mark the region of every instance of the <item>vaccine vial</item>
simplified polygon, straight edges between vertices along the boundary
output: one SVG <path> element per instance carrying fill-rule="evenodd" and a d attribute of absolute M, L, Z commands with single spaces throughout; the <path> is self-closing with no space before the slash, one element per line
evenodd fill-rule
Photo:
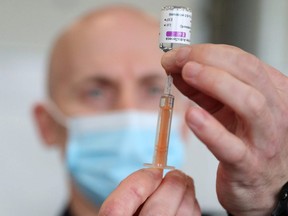
<path fill-rule="evenodd" d="M 190 8 L 179 6 L 164 6 L 161 11 L 160 26 L 159 43 L 159 47 L 165 52 L 177 47 L 185 45 L 189 45 L 191 42 L 191 32 L 192 16 L 192 12 Z"/>

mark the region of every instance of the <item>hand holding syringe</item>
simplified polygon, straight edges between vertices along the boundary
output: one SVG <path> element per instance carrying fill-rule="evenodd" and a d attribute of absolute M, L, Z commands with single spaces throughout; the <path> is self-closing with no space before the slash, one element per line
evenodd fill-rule
<path fill-rule="evenodd" d="M 160 43 L 159 47 L 165 52 L 166 52 L 176 47 L 190 44 L 191 27 L 192 13 L 189 8 L 174 6 L 167 6 L 162 9 L 161 17 L 160 30 L 160 38 L 159 36 Z M 174 97 L 172 94 L 172 89 L 173 79 L 171 75 L 168 75 L 165 87 L 164 93 L 160 99 L 160 109 L 158 119 L 157 133 L 156 137 L 154 153 L 153 160 L 152 164 L 145 164 L 145 166 L 156 168 L 165 169 L 172 169 L 175 167 L 167 165 L 167 159 L 169 143 L 170 131 L 171 126 L 172 116 L 174 101 Z"/>

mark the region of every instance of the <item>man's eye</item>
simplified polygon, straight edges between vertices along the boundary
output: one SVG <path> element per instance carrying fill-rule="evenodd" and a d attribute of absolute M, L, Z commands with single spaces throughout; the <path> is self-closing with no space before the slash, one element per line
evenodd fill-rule
<path fill-rule="evenodd" d="M 99 97 L 103 96 L 103 91 L 100 89 L 92 89 L 94 90 L 90 90 L 88 93 L 88 96 L 95 97 Z"/>

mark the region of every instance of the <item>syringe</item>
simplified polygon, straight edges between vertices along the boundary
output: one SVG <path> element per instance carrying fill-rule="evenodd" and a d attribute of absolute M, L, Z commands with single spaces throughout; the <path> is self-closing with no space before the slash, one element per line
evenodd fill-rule
<path fill-rule="evenodd" d="M 177 47 L 190 44 L 192 13 L 190 9 L 185 7 L 177 6 L 164 6 L 161 11 L 160 29 L 159 40 L 159 46 L 165 53 Z M 175 167 L 167 165 L 167 159 L 171 125 L 173 108 L 174 102 L 174 97 L 172 94 L 172 89 L 173 79 L 171 75 L 168 75 L 164 92 L 160 99 L 160 107 L 158 119 L 157 131 L 154 152 L 153 160 L 152 164 L 145 164 L 145 166 L 156 168 L 165 169 L 172 169 Z"/>
<path fill-rule="evenodd" d="M 156 136 L 154 153 L 153 160 L 152 164 L 145 164 L 145 166 L 156 168 L 165 169 L 172 169 L 175 167 L 171 166 L 167 166 L 167 158 L 169 142 L 171 124 L 172 116 L 174 101 L 174 97 L 171 93 L 172 91 L 172 87 L 173 79 L 171 75 L 168 75 L 167 78 L 164 93 L 161 97 L 159 106 L 160 108 L 158 117 L 157 132 Z"/>

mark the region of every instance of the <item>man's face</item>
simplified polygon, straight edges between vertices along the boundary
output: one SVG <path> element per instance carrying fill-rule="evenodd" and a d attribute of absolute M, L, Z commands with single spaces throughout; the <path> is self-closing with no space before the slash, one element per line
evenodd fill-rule
<path fill-rule="evenodd" d="M 73 33 L 68 36 L 65 47 L 64 57 L 56 63 L 61 65 L 61 72 L 57 76 L 54 92 L 54 99 L 64 113 L 71 116 L 86 115 L 117 110 L 129 109 L 152 110 L 157 110 L 160 96 L 163 92 L 166 75 L 160 63 L 162 52 L 158 47 L 158 26 L 138 21 L 131 20 L 124 26 L 113 24 L 113 20 L 102 19 L 92 24 L 84 24 L 75 29 Z"/>
<path fill-rule="evenodd" d="M 127 110 L 158 111 L 160 97 L 163 93 L 165 82 L 167 77 L 160 63 L 162 52 L 158 47 L 158 31 L 159 27 L 156 23 L 132 19 L 125 19 L 125 24 L 119 25 L 119 22 L 111 17 L 105 17 L 94 22 L 79 23 L 71 27 L 63 36 L 59 41 L 53 53 L 51 61 L 49 79 L 49 91 L 51 98 L 65 115 L 73 117 L 78 116 L 87 116 L 109 112 L 117 110 Z M 61 124 L 56 118 L 59 116 L 53 114 L 49 108 L 42 103 L 35 107 L 34 112 L 42 138 L 47 144 L 52 145 L 56 144 L 59 148 L 64 158 L 66 158 L 67 142 L 68 136 L 67 125 Z M 174 111 L 180 113 L 184 114 L 184 101 L 179 96 L 180 94 L 175 88 L 173 93 L 176 97 Z M 182 138 L 185 138 L 186 129 L 183 123 L 177 132 L 181 132 Z M 132 141 L 129 145 L 137 146 Z"/>

